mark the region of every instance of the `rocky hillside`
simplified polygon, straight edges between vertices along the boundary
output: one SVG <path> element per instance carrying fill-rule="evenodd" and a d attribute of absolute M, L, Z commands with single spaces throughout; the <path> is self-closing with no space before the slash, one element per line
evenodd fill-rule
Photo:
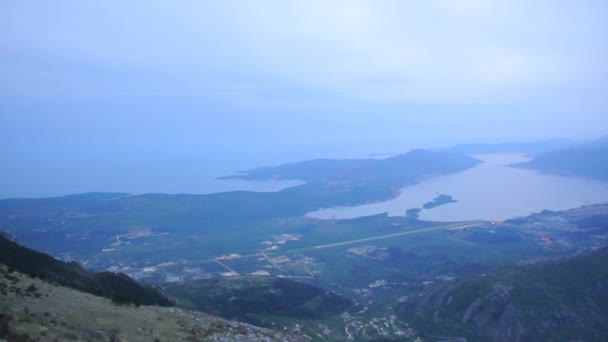
<path fill-rule="evenodd" d="M 13 341 L 268 341 L 303 341 L 303 338 L 283 332 L 265 329 L 246 324 L 229 321 L 202 313 L 174 308 L 150 306 L 118 305 L 107 299 L 71 289 L 54 285 L 40 279 L 14 271 L 10 271 L 3 264 L 0 268 L 0 340 Z"/>
<path fill-rule="evenodd" d="M 475 340 L 502 341 L 593 341 L 608 340 L 608 249 L 604 248 L 590 255 L 580 256 L 571 259 L 549 264 L 502 268 L 489 273 L 470 276 L 440 289 L 418 300 L 404 303 L 396 308 L 397 313 L 404 319 L 416 322 L 416 326 L 428 336 L 438 336 L 463 337 Z"/>
<path fill-rule="evenodd" d="M 25 247 L 11 240 L 9 234 L 0 234 L 0 263 L 5 265 L 14 270 L 60 285 L 109 298 L 118 297 L 125 301 L 143 305 L 152 305 L 171 306 L 172 302 L 154 288 L 140 284 L 123 274 L 107 272 L 96 273 L 85 269 L 75 262 L 62 262 L 46 254 Z"/>

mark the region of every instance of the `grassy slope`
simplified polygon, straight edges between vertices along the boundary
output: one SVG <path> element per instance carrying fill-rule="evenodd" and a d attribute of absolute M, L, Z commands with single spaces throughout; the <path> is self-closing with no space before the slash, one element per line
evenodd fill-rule
<path fill-rule="evenodd" d="M 167 298 L 155 289 L 148 286 L 141 285 L 124 274 L 118 274 L 107 272 L 96 273 L 86 270 L 75 262 L 68 263 L 60 261 L 46 254 L 22 246 L 0 235 L 0 262 L 18 271 L 40 277 L 52 282 L 83 291 L 100 295 L 110 298 L 118 294 L 130 301 L 146 305 L 161 305 L 168 306 L 173 305 Z"/>
<path fill-rule="evenodd" d="M 52 285 L 39 279 L 33 279 L 28 276 L 15 272 L 9 273 L 6 267 L 0 266 L 0 339 L 11 341 L 48 340 L 147 341 L 200 341 L 211 340 L 240 341 L 281 341 L 286 339 L 296 341 L 297 337 L 241 323 L 228 321 L 198 312 L 179 309 L 153 306 L 116 306 L 107 299 L 91 295 L 71 289 Z"/>

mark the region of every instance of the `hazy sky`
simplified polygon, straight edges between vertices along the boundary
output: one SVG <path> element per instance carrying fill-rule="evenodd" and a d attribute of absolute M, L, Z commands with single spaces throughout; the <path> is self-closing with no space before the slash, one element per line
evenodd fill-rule
<path fill-rule="evenodd" d="M 0 0 L 0 152 L 5 156 L 0 176 L 0 196 L 33 196 L 96 190 L 199 192 L 205 188 L 192 182 L 237 168 L 316 157 L 360 156 L 374 152 L 400 152 L 412 147 L 438 146 L 461 142 L 521 140 L 561 137 L 582 138 L 599 136 L 608 132 L 608 45 L 608 1 L 513 0 L 324 1 L 170 1 Z"/>

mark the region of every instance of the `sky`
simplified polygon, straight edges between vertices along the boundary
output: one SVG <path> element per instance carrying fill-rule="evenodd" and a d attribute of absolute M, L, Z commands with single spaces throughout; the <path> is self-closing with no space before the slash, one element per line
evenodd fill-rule
<path fill-rule="evenodd" d="M 47 196 L 87 191 L 166 192 L 209 192 L 209 178 L 237 170 L 318 157 L 362 157 L 371 153 L 397 153 L 416 147 L 438 147 L 458 143 L 538 140 L 552 138 L 590 139 L 608 133 L 608 45 L 608 1 L 515 0 L 495 1 L 470 0 L 370 1 L 344 0 L 172 1 L 0 0 L 0 150 L 4 161 L 0 176 L 0 197 Z"/>

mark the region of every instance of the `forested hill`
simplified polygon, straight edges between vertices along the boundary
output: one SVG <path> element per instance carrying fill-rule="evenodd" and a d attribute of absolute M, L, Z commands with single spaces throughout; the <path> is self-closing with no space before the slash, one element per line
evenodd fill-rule
<path fill-rule="evenodd" d="M 400 305 L 396 310 L 402 318 L 416 321 L 424 335 L 451 336 L 466 337 L 475 340 L 500 341 L 575 341 L 604 341 L 608 339 L 608 248 L 604 248 L 588 255 L 580 256 L 558 262 L 537 265 L 504 267 L 494 271 L 473 275 L 446 286 L 418 300 Z"/>
<path fill-rule="evenodd" d="M 352 306 L 353 302 L 349 299 L 330 291 L 314 286 L 294 281 L 289 279 L 265 276 L 237 276 L 233 277 L 219 277 L 208 279 L 200 279 L 183 284 L 167 288 L 167 292 L 179 299 L 192 303 L 198 310 L 226 318 L 258 324 L 266 324 L 259 318 L 269 316 L 282 316 L 300 318 L 322 319 L 326 317 L 338 315 Z"/>

